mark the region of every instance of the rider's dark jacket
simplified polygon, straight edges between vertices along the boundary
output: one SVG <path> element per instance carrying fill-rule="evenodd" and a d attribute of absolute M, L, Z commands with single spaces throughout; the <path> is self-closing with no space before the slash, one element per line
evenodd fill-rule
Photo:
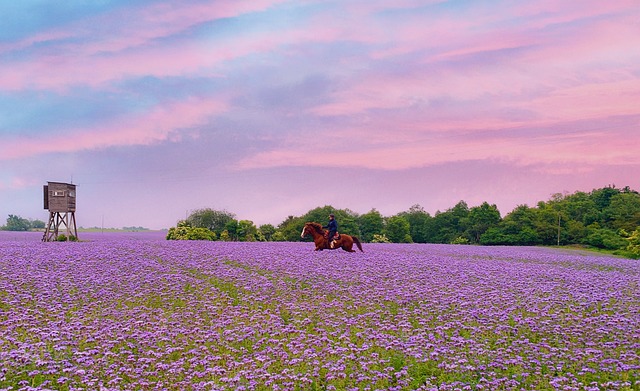
<path fill-rule="evenodd" d="M 331 237 L 337 232 L 338 228 L 338 227 L 337 223 L 335 219 L 333 219 L 328 222 L 327 226 L 322 227 L 329 230 L 329 236 Z"/>

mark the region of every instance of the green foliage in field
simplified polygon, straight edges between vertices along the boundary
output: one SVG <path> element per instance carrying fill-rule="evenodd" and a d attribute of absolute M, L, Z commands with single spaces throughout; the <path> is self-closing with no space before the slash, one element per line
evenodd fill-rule
<path fill-rule="evenodd" d="M 640 229 L 636 229 L 634 232 L 627 237 L 628 243 L 626 250 L 634 256 L 636 257 L 640 257 Z"/>
<path fill-rule="evenodd" d="M 315 208 L 300 216 L 289 216 L 277 226 L 268 224 L 257 227 L 249 220 L 236 220 L 233 213 L 204 208 L 195 211 L 185 220 L 191 228 L 205 228 L 214 232 L 216 239 L 226 241 L 298 241 L 304 224 L 311 221 L 326 224 L 330 213 L 335 214 L 339 227 L 339 232 L 358 237 L 363 242 L 380 242 L 383 237 L 390 242 L 403 243 L 443 243 L 497 245 L 579 245 L 618 253 L 622 255 L 639 257 L 625 232 L 634 232 L 640 228 L 640 193 L 627 187 L 621 189 L 611 186 L 588 192 L 578 192 L 571 194 L 555 194 L 547 201 L 539 201 L 536 206 L 520 205 L 503 217 L 495 204 L 484 203 L 470 207 L 464 200 L 444 211 L 436 211 L 433 216 L 416 203 L 406 211 L 386 217 L 375 209 L 361 215 L 349 209 L 339 209 L 329 205 Z"/>
<path fill-rule="evenodd" d="M 165 239 L 170 240 L 211 240 L 211 241 L 216 239 L 216 234 L 212 231 L 206 228 L 196 227 L 189 226 L 187 222 L 183 221 L 178 223 L 177 227 L 170 228 Z"/>
<path fill-rule="evenodd" d="M 62 242 L 70 241 L 73 242 L 77 242 L 78 240 L 78 238 L 74 235 L 69 235 L 68 237 L 64 234 L 60 234 L 56 237 L 55 241 Z"/>
<path fill-rule="evenodd" d="M 6 221 L 6 225 L 0 227 L 0 230 L 15 231 L 28 231 L 32 229 L 41 229 L 45 228 L 45 223 L 40 220 L 29 220 L 16 215 L 9 214 Z"/>

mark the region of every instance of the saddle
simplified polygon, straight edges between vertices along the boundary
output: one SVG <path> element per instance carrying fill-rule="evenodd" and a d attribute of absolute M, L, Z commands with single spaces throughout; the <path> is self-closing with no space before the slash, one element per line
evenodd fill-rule
<path fill-rule="evenodd" d="M 340 235 L 339 232 L 336 232 L 332 240 L 335 241 L 340 239 Z M 324 236 L 325 239 L 328 240 L 328 231 L 325 231 Z"/>

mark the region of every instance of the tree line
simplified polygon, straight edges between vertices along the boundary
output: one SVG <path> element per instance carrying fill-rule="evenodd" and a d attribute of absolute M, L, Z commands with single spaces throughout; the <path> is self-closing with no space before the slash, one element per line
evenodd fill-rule
<path fill-rule="evenodd" d="M 375 208 L 362 215 L 348 209 L 338 209 L 328 205 L 315 208 L 300 216 L 289 216 L 277 226 L 269 224 L 257 226 L 250 220 L 237 220 L 235 214 L 224 210 L 204 209 L 196 210 L 168 231 L 167 239 L 198 239 L 236 241 L 297 241 L 305 222 L 312 221 L 325 223 L 329 213 L 334 213 L 339 224 L 339 231 L 357 236 L 364 242 L 433 243 L 494 245 L 559 245 L 578 244 L 640 256 L 640 193 L 627 187 L 620 189 L 613 185 L 588 192 L 576 192 L 572 194 L 553 194 L 549 200 L 538 202 L 536 206 L 520 205 L 502 218 L 497 206 L 484 201 L 480 206 L 469 207 L 465 200 L 448 209 L 431 215 L 418 204 L 393 216 L 383 216 Z"/>
<path fill-rule="evenodd" d="M 16 215 L 9 214 L 4 226 L 0 226 L 0 230 L 13 231 L 27 231 L 35 229 L 44 229 L 46 225 L 44 221 L 35 219 L 37 220 L 26 219 Z"/>
<path fill-rule="evenodd" d="M 374 208 L 365 214 L 359 214 L 349 209 L 337 209 L 330 205 L 315 208 L 300 216 L 289 216 L 277 226 L 266 224 L 257 226 L 250 220 L 238 220 L 233 212 L 206 208 L 193 211 L 186 219 L 169 229 L 167 239 L 215 240 L 232 241 L 298 241 L 304 223 L 310 221 L 326 223 L 328 214 L 334 213 L 339 223 L 339 231 L 357 236 L 364 242 L 476 244 L 483 245 L 583 245 L 640 257 L 640 193 L 627 187 L 617 189 L 614 185 L 589 191 L 569 194 L 554 193 L 549 200 L 539 202 L 534 206 L 520 205 L 502 218 L 496 205 L 485 202 L 478 206 L 469 207 L 465 201 L 460 201 L 449 209 L 431 215 L 419 205 L 413 205 L 407 210 L 392 216 L 384 216 Z M 38 220 L 28 220 L 16 215 L 9 215 L 2 230 L 21 231 L 45 228 L 45 222 Z"/>

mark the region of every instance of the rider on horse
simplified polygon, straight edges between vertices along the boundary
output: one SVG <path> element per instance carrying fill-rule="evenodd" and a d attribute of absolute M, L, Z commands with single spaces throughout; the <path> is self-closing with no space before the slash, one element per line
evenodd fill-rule
<path fill-rule="evenodd" d="M 328 231 L 327 243 L 330 244 L 338 229 L 338 225 L 336 220 L 334 214 L 330 214 L 329 217 L 329 222 L 327 225 L 322 227 L 329 230 Z"/>

